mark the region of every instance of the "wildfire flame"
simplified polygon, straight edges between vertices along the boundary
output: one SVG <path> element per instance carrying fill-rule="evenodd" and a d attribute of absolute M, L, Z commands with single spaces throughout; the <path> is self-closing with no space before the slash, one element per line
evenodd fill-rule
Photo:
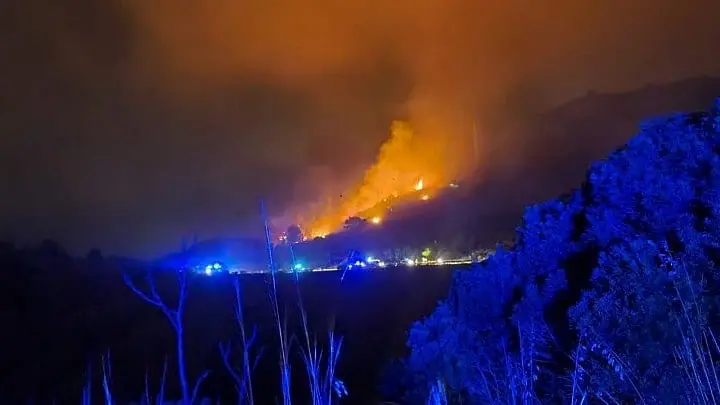
<path fill-rule="evenodd" d="M 381 146 L 374 164 L 367 169 L 363 178 L 354 188 L 343 193 L 341 200 L 327 205 L 325 209 L 312 215 L 307 215 L 311 219 L 304 224 L 310 235 L 324 235 L 342 229 L 344 221 L 348 218 L 355 216 L 363 217 L 373 224 L 379 224 L 389 208 L 399 199 L 423 190 L 434 184 L 447 184 L 453 173 L 448 173 L 447 162 L 437 158 L 437 145 L 430 144 L 416 137 L 408 122 L 397 121 L 392 124 L 390 138 Z"/>

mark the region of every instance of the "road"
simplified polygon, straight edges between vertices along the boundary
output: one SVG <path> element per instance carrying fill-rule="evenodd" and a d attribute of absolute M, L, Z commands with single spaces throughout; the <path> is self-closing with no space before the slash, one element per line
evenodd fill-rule
<path fill-rule="evenodd" d="M 403 263 L 390 263 L 386 264 L 381 261 L 379 266 L 378 264 L 361 266 L 367 269 L 378 270 L 401 267 L 428 266 L 443 266 L 466 265 L 472 264 L 473 260 L 466 260 L 435 260 L 421 261 L 407 260 Z M 309 271 L 316 272 L 335 271 L 339 271 L 338 267 L 314 268 Z"/>
<path fill-rule="evenodd" d="M 408 259 L 403 262 L 388 263 L 378 260 L 373 260 L 357 265 L 357 270 L 382 270 L 398 268 L 405 268 L 435 266 L 441 267 L 462 265 L 463 266 L 472 264 L 475 261 L 466 259 L 444 260 L 421 260 L 417 261 Z M 340 270 L 337 265 L 332 267 L 320 267 L 309 269 L 300 267 L 295 271 L 300 272 L 318 272 L 341 271 L 347 271 L 347 269 Z M 246 274 L 259 274 L 268 273 L 268 270 L 258 270 L 242 269 L 226 268 L 227 273 Z M 219 267 L 215 268 L 211 266 L 206 266 L 203 272 L 209 276 L 223 270 Z M 284 273 L 293 273 L 288 268 L 279 270 Z"/>

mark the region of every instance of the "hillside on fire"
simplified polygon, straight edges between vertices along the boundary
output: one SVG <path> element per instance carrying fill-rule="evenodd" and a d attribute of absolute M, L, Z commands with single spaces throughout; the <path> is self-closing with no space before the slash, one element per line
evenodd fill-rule
<path fill-rule="evenodd" d="M 441 249 L 459 250 L 467 254 L 474 249 L 492 248 L 497 242 L 511 240 L 524 206 L 565 192 L 582 180 L 582 174 L 591 162 L 627 141 L 644 117 L 680 111 L 701 109 L 712 101 L 715 94 L 720 94 L 720 78 L 695 78 L 663 85 L 650 85 L 631 92 L 610 94 L 592 93 L 535 116 L 497 127 L 498 137 L 517 138 L 519 133 L 533 133 L 533 142 L 518 147 L 515 161 L 502 164 L 503 155 L 492 153 L 484 154 L 497 160 L 488 163 L 492 173 L 479 168 L 462 179 L 443 183 L 433 182 L 434 176 L 419 177 L 415 174 L 404 179 L 407 187 L 404 194 L 382 200 L 358 212 L 350 211 L 348 215 L 357 215 L 367 224 L 361 229 L 345 229 L 341 223 L 348 218 L 336 219 L 337 232 L 316 234 L 302 225 L 300 231 L 304 240 L 298 247 L 304 260 L 320 265 L 327 265 L 330 258 L 344 256 L 351 248 L 381 252 L 388 249 L 420 249 L 431 244 Z M 211 256 L 239 262 L 247 267 L 262 268 L 266 267 L 264 243 L 259 239 L 205 240 L 192 251 L 203 259 Z M 289 256 L 281 240 L 288 227 L 285 223 L 272 219 L 270 223 L 280 259 Z M 327 211 L 336 217 L 343 207 Z M 177 260 L 178 255 L 170 255 L 168 263 Z M 403 124 L 398 129 L 406 131 L 410 128 Z M 405 131 L 401 136 L 410 136 Z"/>
<path fill-rule="evenodd" d="M 534 117 L 499 127 L 497 135 L 517 139 L 520 132 L 533 133 L 525 138 L 536 140 L 519 148 L 517 155 L 529 157 L 511 163 L 489 162 L 488 167 L 495 168 L 493 172 L 483 171 L 482 166 L 462 179 L 440 184 L 431 180 L 439 177 L 417 177 L 420 170 L 404 179 L 405 193 L 397 197 L 386 199 L 359 212 L 348 212 L 366 220 L 367 226 L 351 230 L 340 227 L 335 234 L 323 232 L 318 239 L 311 229 L 303 229 L 306 240 L 299 248 L 309 260 L 324 263 L 329 256 L 341 256 L 350 249 L 362 249 L 376 251 L 406 247 L 418 249 L 428 245 L 437 245 L 452 250 L 458 247 L 466 253 L 477 248 L 489 248 L 499 241 L 511 240 L 524 206 L 565 192 L 582 180 L 582 174 L 592 162 L 627 141 L 643 117 L 704 108 L 720 93 L 720 78 L 697 78 L 663 85 L 650 85 L 632 92 L 612 94 L 592 93 Z M 503 159 L 502 155 L 490 153 L 496 159 Z M 408 126 L 400 126 L 401 131 L 409 130 Z M 276 231 L 280 233 L 286 229 L 281 226 Z M 327 211 L 337 215 L 339 211 Z"/>
<path fill-rule="evenodd" d="M 414 403 L 427 396 L 440 380 L 452 403 L 715 403 L 719 369 L 715 360 L 720 353 L 717 341 L 719 279 L 717 269 L 720 262 L 720 98 L 709 111 L 671 115 L 643 120 L 638 134 L 623 147 L 591 166 L 581 187 L 564 196 L 527 207 L 512 249 L 499 249 L 490 259 L 470 270 L 457 272 L 449 296 L 430 316 L 413 326 L 407 343 L 412 352 L 398 367 L 404 374 L 395 374 L 406 387 L 406 399 Z"/>

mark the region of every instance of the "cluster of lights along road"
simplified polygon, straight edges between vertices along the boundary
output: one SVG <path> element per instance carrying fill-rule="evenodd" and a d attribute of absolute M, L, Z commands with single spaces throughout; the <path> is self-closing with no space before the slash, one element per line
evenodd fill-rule
<path fill-rule="evenodd" d="M 390 269 L 411 268 L 419 266 L 448 266 L 467 265 L 481 261 L 485 259 L 484 257 L 472 258 L 446 259 L 439 257 L 435 259 L 419 258 L 408 258 L 398 261 L 386 261 L 369 256 L 365 257 L 350 257 L 337 266 L 309 268 L 301 262 L 296 263 L 292 268 L 277 270 L 287 273 L 307 272 L 352 271 L 368 271 Z M 198 270 L 208 276 L 212 276 L 220 273 L 243 274 L 254 274 L 267 273 L 267 270 L 249 269 L 241 269 L 225 265 L 220 262 L 214 262 L 196 270 Z"/>

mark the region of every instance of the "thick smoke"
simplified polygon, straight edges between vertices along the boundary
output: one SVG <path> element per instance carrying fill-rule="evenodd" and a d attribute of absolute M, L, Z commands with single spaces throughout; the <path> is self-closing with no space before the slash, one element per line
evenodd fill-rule
<path fill-rule="evenodd" d="M 451 171 L 452 167 L 441 160 L 448 155 L 446 151 L 434 148 L 422 139 L 417 137 L 408 123 L 396 121 L 392 125 L 390 137 L 380 148 L 374 162 L 370 165 L 357 185 L 347 190 L 345 194 L 326 205 L 319 211 L 306 208 L 312 216 L 308 222 L 306 218 L 299 218 L 306 225 L 310 235 L 319 236 L 335 231 L 341 227 L 345 219 L 371 209 L 388 200 L 413 192 L 418 181 L 426 185 L 445 184 L 459 173 Z"/>
<path fill-rule="evenodd" d="M 28 218 L 52 215 L 58 224 L 40 234 L 61 234 L 72 228 L 79 234 L 110 228 L 113 241 L 98 244 L 129 243 L 123 228 L 133 221 L 133 234 L 166 239 L 195 227 L 203 235 L 220 235 L 216 222 L 234 233 L 238 227 L 227 218 L 256 216 L 258 196 L 267 197 L 274 212 L 312 202 L 322 206 L 357 186 L 379 152 L 394 119 L 409 121 L 417 147 L 430 152 L 443 171 L 467 171 L 478 164 L 483 171 L 524 161 L 517 151 L 527 138 L 499 134 L 500 128 L 587 91 L 623 90 L 657 82 L 720 72 L 717 45 L 720 27 L 715 21 L 720 6 L 711 1 L 637 0 L 576 1 L 378 0 L 245 0 L 109 0 L 105 2 L 86 0 L 14 2 L 0 17 L 5 35 L 0 36 L 0 47 L 9 62 L 0 67 L 5 108 L 2 131 L 19 135 L 3 137 L 0 152 L 16 178 L 39 186 L 24 190 L 8 185 L 7 210 Z M 478 123 L 478 156 L 469 152 L 473 120 Z M 43 172 L 24 156 L 49 162 Z M 297 202 L 282 204 L 295 189 Z"/>
<path fill-rule="evenodd" d="M 556 0 L 542 2 L 510 1 L 437 0 L 353 1 L 318 0 L 310 4 L 296 0 L 246 1 L 221 0 L 212 2 L 160 0 L 149 2 L 135 0 L 130 2 L 136 18 L 142 46 L 137 59 L 157 73 L 153 80 L 164 79 L 174 85 L 201 87 L 212 83 L 223 86 L 239 77 L 250 75 L 301 87 L 327 100 L 332 98 L 333 77 L 376 69 L 379 60 L 389 58 L 411 77 L 413 87 L 412 98 L 420 97 L 451 109 L 486 108 L 499 103 L 518 86 L 530 82 L 541 82 L 547 86 L 545 100 L 554 102 L 588 89 L 624 88 L 650 81 L 661 81 L 715 70 L 718 66 L 710 40 L 718 29 L 714 23 L 714 2 L 698 0 L 683 4 L 670 0 L 619 0 L 584 2 Z M 693 62 L 678 64 L 679 57 Z"/>
<path fill-rule="evenodd" d="M 399 75 L 411 85 L 402 96 L 403 110 L 417 134 L 413 144 L 434 151 L 433 159 L 455 167 L 443 170 L 462 171 L 475 167 L 477 155 L 468 152 L 473 121 L 480 120 L 480 151 L 498 151 L 497 142 L 506 154 L 516 141 L 495 139 L 484 126 L 513 119 L 516 114 L 538 111 L 591 89 L 617 90 L 675 78 L 717 71 L 720 66 L 710 41 L 717 34 L 710 2 L 695 1 L 695 6 L 670 0 L 617 0 L 590 2 L 559 0 L 540 2 L 451 0 L 349 1 L 320 0 L 312 3 L 290 0 L 237 2 L 228 0 L 210 2 L 158 0 L 132 2 L 145 45 L 141 52 L 144 69 L 176 90 L 193 91 L 211 86 L 223 86 L 241 78 L 260 78 L 304 91 L 319 108 L 338 113 L 332 106 L 351 107 L 358 90 L 342 91 L 333 78 L 363 76 L 389 64 L 398 68 Z M 348 111 L 349 116 L 368 112 Z M 377 142 L 364 142 L 377 149 Z M 351 142 L 354 146 L 364 141 L 360 139 Z M 689 61 L 678 65 L 677 58 Z M 402 162 L 404 151 L 396 158 Z"/>

